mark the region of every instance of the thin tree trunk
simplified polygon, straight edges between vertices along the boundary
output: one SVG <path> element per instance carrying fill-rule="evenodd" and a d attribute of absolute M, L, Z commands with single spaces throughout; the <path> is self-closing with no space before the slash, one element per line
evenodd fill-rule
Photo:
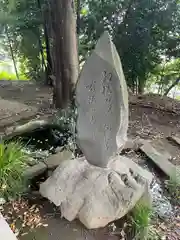
<path fill-rule="evenodd" d="M 44 23 L 44 34 L 46 47 L 47 61 L 46 76 L 47 74 L 47 84 L 53 86 L 52 81 L 50 79 L 50 74 L 51 76 L 53 71 L 52 68 L 52 62 L 50 50 L 50 46 L 48 33 L 46 23 Z"/>
<path fill-rule="evenodd" d="M 80 18 L 81 4 L 81 0 L 77 0 L 77 35 L 81 34 L 80 33 Z"/>
<path fill-rule="evenodd" d="M 78 60 L 77 45 L 76 26 L 76 22 L 74 4 L 73 0 L 54 0 L 54 12 L 55 22 L 54 26 L 55 30 L 54 49 L 55 59 L 55 75 L 56 79 L 55 94 L 55 106 L 58 108 L 66 108 L 69 102 L 72 98 L 73 89 L 78 77 Z"/>
<path fill-rule="evenodd" d="M 164 80 L 164 74 L 166 63 L 167 62 L 164 62 L 163 67 L 161 71 L 159 83 L 158 94 L 162 95 L 163 84 Z"/>
<path fill-rule="evenodd" d="M 44 56 L 43 51 L 42 41 L 40 36 L 40 32 L 38 36 L 37 36 L 39 44 L 40 54 L 41 52 L 42 64 L 42 68 L 46 68 Z"/>
<path fill-rule="evenodd" d="M 8 32 L 7 25 L 6 28 L 5 28 L 8 41 L 8 45 L 9 45 L 10 52 L 12 59 L 14 67 L 14 68 L 16 75 L 17 79 L 19 79 L 19 76 L 16 64 L 15 57 L 13 51 L 12 45 L 11 44 L 11 40 Z"/>
<path fill-rule="evenodd" d="M 46 83 L 47 85 L 51 85 L 52 87 L 52 82 L 50 78 L 50 76 L 52 73 L 52 61 L 50 51 L 50 46 L 48 32 L 47 27 L 46 14 L 42 9 L 41 5 L 41 1 L 39 0 L 37 0 L 37 4 L 39 9 L 40 9 L 43 20 L 43 24 L 44 34 L 46 49 L 47 61 L 47 65 L 45 66 L 46 76 Z"/>
<path fill-rule="evenodd" d="M 176 79 L 166 91 L 165 90 L 164 96 L 167 96 L 169 92 L 170 92 L 172 88 L 176 86 L 180 81 L 180 77 Z"/>

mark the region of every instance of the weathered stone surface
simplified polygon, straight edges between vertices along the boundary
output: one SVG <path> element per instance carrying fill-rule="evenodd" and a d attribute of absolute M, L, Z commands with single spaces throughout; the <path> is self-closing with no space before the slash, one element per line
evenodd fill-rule
<path fill-rule="evenodd" d="M 180 138 L 176 136 L 169 136 L 168 138 L 169 140 L 174 142 L 180 146 Z"/>
<path fill-rule="evenodd" d="M 38 160 L 32 157 L 28 157 L 27 162 L 27 163 L 29 166 L 33 166 L 37 164 L 38 162 Z"/>
<path fill-rule="evenodd" d="M 102 227 L 113 221 L 122 217 L 135 206 L 139 199 L 146 197 L 149 185 L 152 180 L 152 176 L 148 171 L 144 170 L 131 160 L 118 155 L 118 152 L 122 150 L 126 141 L 128 124 L 128 99 L 127 88 L 122 69 L 120 59 L 108 33 L 105 33 L 100 39 L 94 51 L 84 66 L 79 80 L 77 84 L 76 94 L 78 114 L 77 125 L 77 138 L 79 146 L 85 157 L 72 160 L 63 161 L 45 183 L 41 184 L 40 189 L 40 193 L 51 201 L 56 205 L 60 207 L 62 216 L 71 221 L 77 217 L 87 228 L 97 228 Z"/>
<path fill-rule="evenodd" d="M 73 158 L 73 153 L 71 151 L 65 150 L 56 154 L 51 155 L 46 159 L 44 161 L 45 164 L 47 165 L 48 169 L 54 169 L 58 166 L 64 161 L 69 160 Z"/>
<path fill-rule="evenodd" d="M 125 142 L 124 149 L 125 150 L 130 150 L 130 149 L 135 151 L 139 149 L 141 145 L 142 147 L 143 143 L 143 139 L 138 138 L 136 139 L 129 139 Z"/>
<path fill-rule="evenodd" d="M 31 167 L 28 167 L 24 173 L 24 175 L 27 179 L 31 179 L 41 174 L 47 170 L 47 165 L 45 163 L 41 162 Z"/>
<path fill-rule="evenodd" d="M 128 95 L 127 88 L 119 56 L 114 45 L 111 41 L 109 34 L 105 32 L 98 42 L 94 51 L 85 64 L 81 73 L 76 90 L 76 97 L 78 108 L 77 131 L 77 137 L 78 143 L 87 160 L 92 164 L 97 166 L 104 167 L 106 166 L 110 158 L 116 153 L 119 148 L 122 149 L 126 141 L 128 124 Z"/>
<path fill-rule="evenodd" d="M 156 138 L 152 140 L 151 143 L 152 147 L 153 147 L 161 154 L 167 159 L 171 159 L 172 158 L 172 154 L 170 154 L 168 146 L 166 143 L 167 142 L 163 140 L 165 139 L 162 139 Z"/>
<path fill-rule="evenodd" d="M 152 180 L 152 175 L 147 171 L 141 168 L 128 158 L 118 156 L 110 162 L 107 168 L 101 168 L 89 164 L 84 158 L 66 161 L 62 162 L 60 166 L 56 169 L 51 177 L 44 183 L 40 187 L 40 193 L 51 201 L 57 206 L 60 206 L 62 216 L 71 221 L 77 217 L 87 228 L 96 228 L 105 226 L 110 222 L 123 217 L 127 212 L 133 208 L 136 203 L 143 195 L 147 186 Z"/>
<path fill-rule="evenodd" d="M 144 145 L 141 146 L 140 149 L 156 164 L 166 175 L 170 177 L 174 176 L 174 174 L 177 174 L 180 170 L 180 169 L 171 163 L 168 159 L 166 155 L 161 154 L 153 147 L 152 146 L 149 142 L 145 141 L 144 140 Z"/>
<path fill-rule="evenodd" d="M 0 239 L 5 240 L 17 240 L 17 239 L 13 233 L 9 226 L 3 217 L 1 213 L 0 214 Z"/>
<path fill-rule="evenodd" d="M 60 146 L 62 147 L 58 147 L 55 149 L 55 153 L 58 153 L 63 151 L 64 147 L 65 146 Z"/>

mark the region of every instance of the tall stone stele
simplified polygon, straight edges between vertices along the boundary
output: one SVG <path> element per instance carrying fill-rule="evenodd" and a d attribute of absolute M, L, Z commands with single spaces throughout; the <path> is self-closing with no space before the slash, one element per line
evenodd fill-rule
<path fill-rule="evenodd" d="M 45 181 L 40 187 L 41 194 L 52 202 L 61 209 L 62 216 L 71 221 L 77 218 L 88 228 L 95 228 L 102 227 L 113 221 L 122 217 L 130 211 L 140 199 L 147 194 L 149 184 L 152 180 L 152 176 L 148 171 L 144 170 L 136 164 L 130 159 L 119 155 L 118 154 L 125 144 L 127 136 L 128 120 L 128 98 L 127 87 L 122 69 L 121 62 L 115 47 L 109 35 L 106 31 L 99 40 L 95 49 L 84 65 L 76 89 L 76 98 L 78 114 L 77 125 L 77 142 L 85 157 L 74 159 L 62 162 L 50 178 Z"/>

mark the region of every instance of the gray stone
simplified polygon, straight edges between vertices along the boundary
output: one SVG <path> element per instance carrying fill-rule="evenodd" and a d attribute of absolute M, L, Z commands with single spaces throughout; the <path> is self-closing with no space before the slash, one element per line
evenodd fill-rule
<path fill-rule="evenodd" d="M 180 138 L 176 136 L 171 136 L 167 138 L 169 139 L 169 140 L 174 142 L 180 146 Z"/>
<path fill-rule="evenodd" d="M 114 45 L 113 44 L 108 33 L 105 33 L 98 42 L 95 50 L 89 58 L 84 66 L 78 82 L 76 92 L 78 114 L 77 125 L 77 141 L 85 157 L 60 162 L 58 156 L 57 160 L 59 165 L 52 175 L 40 187 L 40 193 L 56 205 L 60 207 L 62 216 L 71 221 L 77 217 L 87 228 L 97 228 L 106 226 L 109 223 L 122 217 L 130 211 L 142 197 L 149 197 L 147 190 L 152 180 L 152 175 L 148 171 L 144 170 L 131 160 L 122 156 L 118 156 L 118 152 L 122 150 L 127 139 L 128 117 L 128 99 L 127 88 L 124 77 L 120 60 Z"/>
<path fill-rule="evenodd" d="M 1 213 L 0 214 L 0 239 L 5 240 L 5 239 L 10 240 L 17 240 L 16 236 L 15 236 L 7 223 Z"/>
<path fill-rule="evenodd" d="M 45 158 L 44 162 L 48 168 L 49 169 L 54 169 L 62 163 L 62 162 L 73 158 L 73 153 L 71 151 L 65 150 L 56 154 L 50 155 L 46 160 Z"/>
<path fill-rule="evenodd" d="M 55 149 L 55 153 L 58 153 L 63 151 L 64 147 L 58 147 Z"/>
<path fill-rule="evenodd" d="M 51 200 L 55 205 L 60 207 L 62 216 L 71 221 L 77 218 L 88 228 L 95 228 L 102 227 L 113 221 L 122 217 L 133 208 L 136 203 L 144 194 L 148 185 L 152 180 L 152 176 L 148 171 L 144 170 L 131 160 L 121 156 L 122 157 L 116 156 L 109 164 L 107 168 L 102 168 L 91 165 L 83 158 L 66 161 L 62 162 L 60 166 L 56 169 L 51 177 L 44 183 L 40 187 L 40 193 L 45 197 Z"/>
<path fill-rule="evenodd" d="M 39 162 L 37 160 L 32 157 L 28 157 L 27 162 L 27 163 L 29 166 L 33 166 L 37 164 Z"/>
<path fill-rule="evenodd" d="M 174 165 L 168 160 L 167 156 L 160 153 L 153 147 L 152 146 L 149 142 L 144 140 L 144 144 L 140 147 L 141 151 L 142 151 L 158 166 L 167 176 L 172 177 L 178 173 L 180 171 L 179 168 Z"/>
<path fill-rule="evenodd" d="M 50 168 L 47 173 L 47 174 L 48 177 L 52 176 L 53 172 L 52 168 L 51 170 Z"/>
<path fill-rule="evenodd" d="M 137 151 L 140 147 L 142 144 L 143 146 L 142 139 L 138 139 L 140 138 L 136 139 L 129 139 L 125 142 L 124 149 L 127 150 L 132 150 Z"/>
<path fill-rule="evenodd" d="M 76 97 L 78 108 L 77 131 L 77 140 L 80 147 L 86 158 L 91 164 L 102 167 L 106 167 L 109 159 L 115 155 L 118 149 L 122 149 L 126 141 L 128 125 L 128 95 L 127 88 L 121 64 L 121 62 L 115 47 L 110 38 L 109 34 L 105 32 L 98 42 L 96 47 L 92 54 L 85 63 L 78 82 L 76 90 Z"/>
<path fill-rule="evenodd" d="M 24 173 L 24 175 L 27 179 L 31 179 L 41 174 L 47 170 L 47 165 L 45 163 L 41 162 L 31 167 L 28 167 Z"/>

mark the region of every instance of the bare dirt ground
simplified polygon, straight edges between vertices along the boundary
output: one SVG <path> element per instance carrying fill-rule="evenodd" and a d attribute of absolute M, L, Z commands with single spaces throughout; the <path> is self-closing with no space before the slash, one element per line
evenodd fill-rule
<path fill-rule="evenodd" d="M 65 239 L 70 240 L 113 240 L 120 239 L 119 236 L 112 235 L 108 228 L 100 229 L 96 231 L 88 231 L 78 222 L 74 222 L 70 223 L 64 219 L 60 219 L 60 214 L 57 209 L 46 201 L 42 201 L 39 205 L 36 199 L 31 201 L 20 200 L 20 202 L 14 202 L 7 205 L 4 214 L 11 225 L 12 229 L 16 231 L 17 224 L 18 220 L 22 226 L 22 222 L 24 222 L 23 228 L 20 231 L 19 240 L 44 240 L 48 239 L 55 240 Z M 130 108 L 129 137 L 134 138 L 152 139 L 154 145 L 160 149 L 161 152 L 166 151 L 173 155 L 172 162 L 177 165 L 180 165 L 180 148 L 171 144 L 166 140 L 166 136 L 174 134 L 180 134 L 180 102 L 167 98 L 167 97 L 163 99 L 156 95 L 147 95 L 145 96 L 130 96 Z M 5 100 L 14 101 L 36 108 L 36 117 L 39 115 L 45 115 L 50 116 L 54 110 L 51 109 L 52 103 L 52 90 L 49 88 L 26 83 L 14 83 L 13 85 L 3 81 L 0 84 L 0 97 Z M 3 118 L 3 109 L 8 107 L 7 105 L 3 107 L 0 104 L 0 123 Z M 177 238 L 163 238 L 166 239 L 179 239 Z M 11 115 L 12 122 L 13 124 L 13 118 Z"/>

